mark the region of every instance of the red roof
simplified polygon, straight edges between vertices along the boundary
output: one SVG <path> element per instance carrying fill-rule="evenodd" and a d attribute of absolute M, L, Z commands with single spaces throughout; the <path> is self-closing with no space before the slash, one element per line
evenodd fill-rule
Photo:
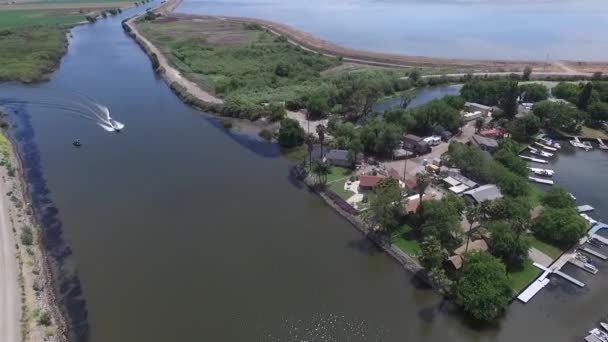
<path fill-rule="evenodd" d="M 504 135 L 504 131 L 502 129 L 498 128 L 492 128 L 490 129 L 481 129 L 479 132 L 479 134 L 483 136 L 496 137 L 501 137 Z"/>
<path fill-rule="evenodd" d="M 359 179 L 360 183 L 359 186 L 363 187 L 372 188 L 376 186 L 377 184 L 383 177 L 378 176 L 374 176 L 362 175 Z"/>

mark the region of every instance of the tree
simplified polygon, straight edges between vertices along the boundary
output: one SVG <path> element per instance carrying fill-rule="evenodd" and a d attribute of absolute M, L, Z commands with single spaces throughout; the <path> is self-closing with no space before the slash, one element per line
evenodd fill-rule
<path fill-rule="evenodd" d="M 357 162 L 357 158 L 359 154 L 363 152 L 363 146 L 361 142 L 358 138 L 355 138 L 350 141 L 348 145 L 348 156 L 349 162 L 353 165 Z"/>
<path fill-rule="evenodd" d="M 509 269 L 518 269 L 522 267 L 524 262 L 527 258 L 530 241 L 526 238 L 521 238 L 508 223 L 502 221 L 498 221 L 491 224 L 487 229 L 492 232 L 491 239 L 491 251 L 493 255 L 501 259 Z"/>
<path fill-rule="evenodd" d="M 556 97 L 568 101 L 572 103 L 576 103 L 577 102 L 581 92 L 581 88 L 578 84 L 567 82 L 559 82 L 556 86 L 552 88 L 552 94 Z"/>
<path fill-rule="evenodd" d="M 607 121 L 608 119 L 608 103 L 606 102 L 595 101 L 589 106 L 588 111 L 589 115 L 592 120 L 601 121 Z"/>
<path fill-rule="evenodd" d="M 509 286 L 505 267 L 500 260 L 485 252 L 471 253 L 467 259 L 467 266 L 463 268 L 462 273 L 458 281 L 454 283 L 453 290 L 456 304 L 460 306 L 464 312 L 471 316 L 475 320 L 483 322 L 490 322 L 499 317 L 507 306 L 512 296 L 512 291 Z"/>
<path fill-rule="evenodd" d="M 586 119 L 587 115 L 586 113 L 582 112 L 572 105 L 548 101 L 540 101 L 533 106 L 533 111 L 535 115 L 541 119 L 542 124 L 546 129 L 553 130 L 559 129 L 571 132 L 575 132 L 582 121 Z"/>
<path fill-rule="evenodd" d="M 401 131 L 397 125 L 386 123 L 386 122 L 378 118 L 371 121 L 360 129 L 359 135 L 365 151 L 376 155 L 388 157 L 392 156 L 393 151 L 399 144 L 401 140 Z"/>
<path fill-rule="evenodd" d="M 426 236 L 422 241 L 420 245 L 420 252 L 419 260 L 425 269 L 430 270 L 436 268 L 440 268 L 442 264 L 448 257 L 448 253 L 446 249 L 442 247 L 440 241 L 434 236 Z"/>
<path fill-rule="evenodd" d="M 542 84 L 538 83 L 531 83 L 527 84 L 519 85 L 519 90 L 522 95 L 523 101 L 528 102 L 536 102 L 548 99 L 549 95 L 549 91 L 547 87 Z"/>
<path fill-rule="evenodd" d="M 518 111 L 518 106 L 517 99 L 519 95 L 519 89 L 517 81 L 511 81 L 508 85 L 506 90 L 503 94 L 500 103 L 501 108 L 503 109 L 503 113 L 506 118 L 510 119 L 514 118 Z"/>
<path fill-rule="evenodd" d="M 273 121 L 280 121 L 284 118 L 286 113 L 285 106 L 283 103 L 275 102 L 271 102 L 269 106 L 270 114 L 270 119 Z"/>
<path fill-rule="evenodd" d="M 315 137 L 311 134 L 309 133 L 305 135 L 305 141 L 309 155 L 309 166 L 312 171 L 312 153 L 314 149 L 314 145 Z"/>
<path fill-rule="evenodd" d="M 543 205 L 554 208 L 572 208 L 575 206 L 575 202 L 572 198 L 570 194 L 564 189 L 560 187 L 553 187 L 547 191 L 543 196 L 542 201 Z"/>
<path fill-rule="evenodd" d="M 389 176 L 380 180 L 376 186 L 372 194 L 370 194 L 369 198 L 371 218 L 380 225 L 381 230 L 387 235 L 392 236 L 392 232 L 399 228 L 398 216 L 400 212 L 401 198 L 401 191 L 398 182 Z"/>
<path fill-rule="evenodd" d="M 320 150 L 322 157 L 323 155 L 323 144 L 324 144 L 326 128 L 322 124 L 318 124 L 316 128 L 316 131 L 319 139 L 321 151 Z"/>
<path fill-rule="evenodd" d="M 587 228 L 587 222 L 580 216 L 574 208 L 557 208 L 547 207 L 539 218 L 535 222 L 533 226 L 533 230 L 540 238 L 557 244 L 564 247 L 573 243 L 585 235 Z"/>
<path fill-rule="evenodd" d="M 431 101 L 410 111 L 409 112 L 413 119 L 414 126 L 413 129 L 422 134 L 430 134 L 435 126 L 441 126 L 448 130 L 453 132 L 457 130 L 461 127 L 463 122 L 459 110 L 449 105 L 446 101 L 440 99 Z"/>
<path fill-rule="evenodd" d="M 464 266 L 466 255 L 468 252 L 468 248 L 473 227 L 474 224 L 479 221 L 480 213 L 479 208 L 471 206 L 466 209 L 464 213 L 467 220 L 469 224 L 469 228 L 467 232 L 465 233 L 466 235 L 466 240 L 465 255 L 463 255 L 463 266 Z"/>
<path fill-rule="evenodd" d="M 420 78 L 420 72 L 418 70 L 414 70 L 409 73 L 409 80 L 410 78 L 413 82 L 417 82 Z"/>
<path fill-rule="evenodd" d="M 484 119 L 480 117 L 476 119 L 475 124 L 476 133 L 477 133 L 483 128 L 484 124 Z"/>
<path fill-rule="evenodd" d="M 508 169 L 514 173 L 521 176 L 527 176 L 528 174 L 527 163 L 523 159 L 519 158 L 517 154 L 511 152 L 511 151 L 504 149 L 499 149 L 494 155 L 494 159 L 500 163 Z"/>
<path fill-rule="evenodd" d="M 593 73 L 592 78 L 594 80 L 601 80 L 603 75 L 604 74 L 600 71 L 598 71 Z"/>
<path fill-rule="evenodd" d="M 308 94 L 305 104 L 307 110 L 312 117 L 322 117 L 329 109 L 329 95 L 325 92 L 316 90 Z"/>
<path fill-rule="evenodd" d="M 527 81 L 531 80 L 530 79 L 530 76 L 532 72 L 532 68 L 530 66 L 526 66 L 523 71 L 522 78 L 522 80 Z"/>
<path fill-rule="evenodd" d="M 281 62 L 276 65 L 274 73 L 278 76 L 281 77 L 288 77 L 289 75 L 290 68 L 288 64 Z"/>
<path fill-rule="evenodd" d="M 528 199 L 525 197 L 507 197 L 499 199 L 493 201 L 488 204 L 488 209 L 486 209 L 486 215 L 489 220 L 515 222 L 513 221 L 519 220 L 530 221 L 530 205 Z"/>
<path fill-rule="evenodd" d="M 420 206 L 423 207 L 419 212 L 419 216 L 420 224 L 418 228 L 418 233 L 423 237 L 432 236 L 436 237 L 444 248 L 451 250 L 460 245 L 461 241 L 461 233 L 462 231 L 460 226 L 461 216 L 460 208 L 464 205 L 461 198 L 451 196 L 447 196 L 439 200 L 431 200 L 422 202 Z"/>
<path fill-rule="evenodd" d="M 279 144 L 284 147 L 291 147 L 300 146 L 304 142 L 305 132 L 296 120 L 286 118 L 281 121 L 279 132 L 278 139 Z"/>
<path fill-rule="evenodd" d="M 588 107 L 591 102 L 591 100 L 593 89 L 593 83 L 591 82 L 587 82 L 584 87 L 578 98 L 577 106 L 580 110 L 587 111 Z"/>
<path fill-rule="evenodd" d="M 524 143 L 529 141 L 531 137 L 535 136 L 540 131 L 541 123 L 539 118 L 533 114 L 529 114 L 517 119 L 511 122 L 508 126 L 508 130 L 514 140 L 520 142 Z"/>
<path fill-rule="evenodd" d="M 428 187 L 430 184 L 430 178 L 428 174 L 423 172 L 421 172 L 416 174 L 416 187 L 421 203 L 425 192 Z M 422 209 L 422 205 L 419 205 L 417 209 L 417 210 L 419 214 Z"/>
<path fill-rule="evenodd" d="M 319 160 L 317 160 L 313 163 L 312 167 L 312 171 L 317 177 L 318 184 L 326 185 L 327 181 L 327 176 L 330 172 L 330 169 L 328 164 Z"/>

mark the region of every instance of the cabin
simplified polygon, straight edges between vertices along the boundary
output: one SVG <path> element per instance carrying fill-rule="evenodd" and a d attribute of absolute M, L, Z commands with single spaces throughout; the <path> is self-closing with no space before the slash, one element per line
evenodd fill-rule
<path fill-rule="evenodd" d="M 362 191 L 369 191 L 373 190 L 378 183 L 383 177 L 379 176 L 367 175 L 363 175 L 359 177 L 359 190 Z"/>
<path fill-rule="evenodd" d="M 486 117 L 491 115 L 493 109 L 492 107 L 476 103 L 470 102 L 465 102 L 464 108 L 466 112 L 472 113 L 479 112 L 480 112 L 480 117 Z"/>
<path fill-rule="evenodd" d="M 498 147 L 498 143 L 497 140 L 479 135 L 476 134 L 471 137 L 470 143 L 480 148 L 480 149 L 489 153 L 493 153 L 496 149 Z"/>
<path fill-rule="evenodd" d="M 349 168 L 352 167 L 352 162 L 349 157 L 349 154 L 347 150 L 332 149 L 326 154 L 324 158 L 326 162 L 327 162 L 331 165 Z"/>
<path fill-rule="evenodd" d="M 461 269 L 463 264 L 463 256 L 467 253 L 475 252 L 488 251 L 489 247 L 485 240 L 481 239 L 478 240 L 470 241 L 467 248 L 466 242 L 455 250 L 453 255 L 446 260 L 446 263 L 449 269 L 456 271 Z"/>
<path fill-rule="evenodd" d="M 470 203 L 475 205 L 479 205 L 482 201 L 490 200 L 490 201 L 502 198 L 503 196 L 497 186 L 493 184 L 486 184 L 471 190 L 469 190 L 463 193 L 463 197 Z"/>
<path fill-rule="evenodd" d="M 403 147 L 408 150 L 420 155 L 428 153 L 431 151 L 431 148 L 427 142 L 421 137 L 412 134 L 408 134 L 403 137 Z"/>

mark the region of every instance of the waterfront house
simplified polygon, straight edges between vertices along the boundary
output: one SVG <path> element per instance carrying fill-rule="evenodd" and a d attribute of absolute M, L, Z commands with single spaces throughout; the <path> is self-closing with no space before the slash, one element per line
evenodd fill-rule
<path fill-rule="evenodd" d="M 470 143 L 478 147 L 482 150 L 487 152 L 492 153 L 495 151 L 498 146 L 498 142 L 494 139 L 475 134 L 471 138 Z"/>
<path fill-rule="evenodd" d="M 359 190 L 362 191 L 369 191 L 373 190 L 378 183 L 383 177 L 379 176 L 367 175 L 363 175 L 359 177 Z"/>
<path fill-rule="evenodd" d="M 331 165 L 349 168 L 352 167 L 352 162 L 349 157 L 349 154 L 347 150 L 332 149 L 328 151 L 324 157 L 325 161 Z"/>
<path fill-rule="evenodd" d="M 480 112 L 481 116 L 484 117 L 491 115 L 493 107 L 471 102 L 466 102 L 464 108 L 466 112 L 472 113 L 476 112 Z"/>
<path fill-rule="evenodd" d="M 492 201 L 493 200 L 502 198 L 503 196 L 497 186 L 493 184 L 487 184 L 465 192 L 463 193 L 463 197 L 469 202 L 473 204 L 479 204 L 484 201 L 488 200 Z"/>
<path fill-rule="evenodd" d="M 419 155 L 429 153 L 431 150 L 431 148 L 427 142 L 421 137 L 412 134 L 408 134 L 403 137 L 403 147 L 408 150 L 413 152 Z"/>
<path fill-rule="evenodd" d="M 453 255 L 446 260 L 447 267 L 453 270 L 461 270 L 463 263 L 463 256 L 467 253 L 486 251 L 488 251 L 489 247 L 485 240 L 480 239 L 478 240 L 470 241 L 467 248 L 466 242 L 455 250 Z"/>

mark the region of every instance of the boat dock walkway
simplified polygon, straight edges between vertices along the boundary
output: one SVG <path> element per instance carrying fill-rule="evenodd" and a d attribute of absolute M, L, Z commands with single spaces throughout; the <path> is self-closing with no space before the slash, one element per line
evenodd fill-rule
<path fill-rule="evenodd" d="M 519 157 L 521 157 L 523 159 L 534 162 L 543 164 L 547 164 L 548 162 L 547 160 L 535 158 L 522 155 L 519 155 Z"/>
<path fill-rule="evenodd" d="M 598 273 L 598 269 L 592 270 L 588 268 L 584 267 L 584 262 L 575 258 L 573 258 L 568 261 L 568 262 L 594 275 Z"/>
<path fill-rule="evenodd" d="M 579 249 L 589 254 L 599 258 L 603 260 L 608 260 L 608 256 L 605 255 L 598 252 L 587 247 L 582 247 Z"/>
<path fill-rule="evenodd" d="M 554 182 L 553 180 L 545 179 L 534 177 L 529 176 L 528 179 L 529 181 L 543 184 L 552 185 L 554 184 Z"/>
<path fill-rule="evenodd" d="M 537 142 L 535 142 L 535 144 L 547 150 L 552 151 L 557 151 L 558 149 L 554 147 L 551 147 L 541 143 Z"/>
<path fill-rule="evenodd" d="M 606 238 L 596 234 L 590 234 L 589 237 L 592 238 L 593 238 L 601 242 L 606 245 L 608 245 L 608 238 Z"/>
<path fill-rule="evenodd" d="M 589 205 L 581 205 L 576 208 L 579 213 L 583 213 L 591 211 L 593 211 L 595 208 Z"/>
<path fill-rule="evenodd" d="M 521 302 L 526 303 L 543 288 L 550 282 L 549 275 L 551 274 L 555 274 L 567 280 L 580 287 L 584 287 L 586 284 L 559 270 L 568 262 L 573 262 L 570 260 L 574 259 L 574 253 L 564 253 L 561 257 L 554 262 L 550 267 L 546 267 L 538 263 L 534 262 L 533 265 L 544 271 L 532 284 L 531 284 L 523 291 L 517 297 Z"/>

